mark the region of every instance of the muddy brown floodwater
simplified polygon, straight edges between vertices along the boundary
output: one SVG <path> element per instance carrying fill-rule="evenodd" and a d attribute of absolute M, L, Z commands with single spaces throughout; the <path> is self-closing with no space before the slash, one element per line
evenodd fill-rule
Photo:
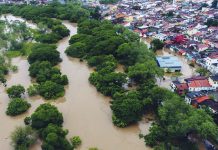
<path fill-rule="evenodd" d="M 91 147 L 96 147 L 102 150 L 149 150 L 150 148 L 145 146 L 143 139 L 139 139 L 139 133 L 147 134 L 151 123 L 145 119 L 144 119 L 137 124 L 123 129 L 117 128 L 112 124 L 111 115 L 112 115 L 109 102 L 110 98 L 104 96 L 97 92 L 94 86 L 90 85 L 88 79 L 90 74 L 93 70 L 87 66 L 86 62 L 81 62 L 77 59 L 68 58 L 63 51 L 69 46 L 68 42 L 70 37 L 66 37 L 58 43 L 58 50 L 60 53 L 63 60 L 60 64 L 60 68 L 63 74 L 67 75 L 69 79 L 69 84 L 66 88 L 66 92 L 64 97 L 52 102 L 51 103 L 57 106 L 59 110 L 63 113 L 64 121 L 63 127 L 69 130 L 68 138 L 76 135 L 81 137 L 82 141 L 82 145 L 77 149 L 86 150 Z M 10 133 L 14 130 L 16 126 L 24 126 L 23 119 L 28 116 L 41 104 L 46 102 L 40 97 L 29 98 L 26 94 L 25 98 L 30 102 L 32 106 L 28 112 L 17 117 L 10 117 L 5 115 L 5 113 L 9 99 L 5 92 L 5 88 L 1 85 L 0 92 L 0 116 L 1 120 L 0 125 L 0 145 L 2 150 L 11 150 L 12 148 L 10 144 Z M 7 78 L 9 86 L 16 84 L 22 84 L 27 88 L 31 83 L 28 70 L 29 64 L 25 58 L 18 57 L 13 59 L 12 63 L 18 66 L 18 73 L 11 73 Z M 66 21 L 63 21 L 64 25 L 70 30 L 70 34 L 73 35 L 77 33 L 77 26 Z M 39 150 L 41 146 L 36 146 L 33 150 Z"/>

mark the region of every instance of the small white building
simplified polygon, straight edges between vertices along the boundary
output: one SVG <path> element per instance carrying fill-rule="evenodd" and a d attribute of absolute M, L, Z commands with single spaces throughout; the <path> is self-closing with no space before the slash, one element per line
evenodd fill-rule
<path fill-rule="evenodd" d="M 164 33 L 161 33 L 157 34 L 153 37 L 162 41 L 163 41 L 167 39 L 167 35 L 163 34 Z"/>
<path fill-rule="evenodd" d="M 205 59 L 205 60 L 207 68 L 211 68 L 209 67 L 213 64 L 217 64 L 218 62 L 218 54 L 209 56 L 206 58 Z"/>
<path fill-rule="evenodd" d="M 209 80 L 209 82 L 213 88 L 214 87 L 216 90 L 218 87 L 218 75 L 214 75 L 216 76 L 210 76 L 208 80 Z"/>

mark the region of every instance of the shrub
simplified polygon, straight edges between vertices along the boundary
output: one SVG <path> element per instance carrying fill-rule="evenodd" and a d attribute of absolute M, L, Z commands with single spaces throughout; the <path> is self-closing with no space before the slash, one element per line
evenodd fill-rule
<path fill-rule="evenodd" d="M 15 85 L 7 89 L 7 93 L 10 99 L 11 98 L 20 98 L 23 93 L 24 95 L 25 91 L 25 90 L 23 86 L 19 85 Z"/>
<path fill-rule="evenodd" d="M 85 56 L 86 55 L 85 51 L 86 49 L 86 45 L 85 44 L 80 42 L 77 42 L 73 44 L 68 47 L 65 52 L 66 52 L 66 54 L 72 57 L 81 58 Z"/>
<path fill-rule="evenodd" d="M 49 123 L 50 124 L 51 123 L 56 125 L 61 126 L 63 122 L 63 118 L 62 113 L 59 112 L 57 108 L 57 107 L 54 106 L 50 104 L 46 103 L 47 104 L 41 104 L 31 116 L 31 126 L 34 128 L 39 129 L 47 127 Z"/>
<path fill-rule="evenodd" d="M 38 94 L 38 85 L 36 84 L 32 84 L 34 85 L 30 85 L 27 90 L 29 96 L 34 96 Z"/>
<path fill-rule="evenodd" d="M 82 142 L 79 136 L 75 136 L 70 139 L 71 143 L 72 144 L 74 148 L 76 148 L 81 145 Z"/>
<path fill-rule="evenodd" d="M 46 99 L 56 99 L 63 96 L 64 94 L 64 89 L 63 85 L 61 85 L 51 81 L 47 81 L 39 85 L 39 94 L 45 98 Z"/>
<path fill-rule="evenodd" d="M 30 146 L 34 144 L 37 140 L 37 136 L 38 138 L 36 131 L 34 131 L 30 126 L 27 126 L 23 127 L 19 127 L 14 130 L 16 131 L 13 131 L 11 135 L 12 143 L 13 146 L 15 150 L 28 150 Z"/>
<path fill-rule="evenodd" d="M 31 117 L 26 117 L 24 120 L 25 125 L 30 125 L 31 121 Z"/>
<path fill-rule="evenodd" d="M 26 101 L 20 98 L 14 98 L 16 99 L 12 99 L 8 106 L 6 113 L 7 115 L 14 116 L 21 114 L 25 112 L 30 108 L 31 104 L 30 104 Z"/>

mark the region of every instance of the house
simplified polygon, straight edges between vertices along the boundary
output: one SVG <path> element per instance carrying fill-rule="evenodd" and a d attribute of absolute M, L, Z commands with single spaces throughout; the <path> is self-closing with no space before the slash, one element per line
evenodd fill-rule
<path fill-rule="evenodd" d="M 213 74 L 218 74 L 218 63 L 213 63 L 212 65 L 208 66 L 205 67 Z"/>
<path fill-rule="evenodd" d="M 212 86 L 213 87 L 216 89 L 218 89 L 218 75 L 213 75 L 215 76 L 210 76 L 208 80 L 209 82 Z"/>
<path fill-rule="evenodd" d="M 186 94 L 185 99 L 185 100 L 187 104 L 191 104 L 193 106 L 197 108 L 203 108 L 205 106 L 209 108 L 214 114 L 218 114 L 218 102 L 216 102 L 209 97 L 206 93 L 202 92 L 190 92 Z"/>
<path fill-rule="evenodd" d="M 218 53 L 214 53 L 210 54 L 210 56 L 206 57 L 205 60 L 207 68 L 208 68 L 213 64 L 218 63 Z"/>
<path fill-rule="evenodd" d="M 211 86 L 211 85 L 206 77 L 197 76 L 199 77 L 195 77 L 186 79 L 185 80 L 188 85 L 188 89 L 190 92 L 193 91 L 210 91 L 215 90 L 215 88 Z"/>
<path fill-rule="evenodd" d="M 164 33 L 161 33 L 157 34 L 153 37 L 162 41 L 165 41 L 167 39 L 167 35 L 163 34 Z"/>
<path fill-rule="evenodd" d="M 188 92 L 185 97 L 185 102 L 188 104 L 192 104 L 193 101 L 197 100 L 199 102 L 204 101 L 202 100 L 209 98 L 206 96 L 208 95 L 203 92 Z"/>
<path fill-rule="evenodd" d="M 185 94 L 187 92 L 188 88 L 188 87 L 187 83 L 181 83 L 178 81 L 174 81 L 171 83 L 171 87 L 173 91 L 180 95 Z"/>
<path fill-rule="evenodd" d="M 208 107 L 211 112 L 215 114 L 218 114 L 218 102 L 215 102 L 215 101 L 211 99 L 206 99 L 208 100 L 205 100 L 198 104 L 199 108 L 203 108 L 203 106 L 204 106 Z"/>
<path fill-rule="evenodd" d="M 179 72 L 181 71 L 181 67 L 182 67 L 180 62 L 177 57 L 171 56 L 160 56 L 156 57 L 157 62 L 159 67 L 164 69 L 165 71 L 174 72 Z"/>
<path fill-rule="evenodd" d="M 208 45 L 204 44 L 199 44 L 197 45 L 198 49 L 199 52 L 207 50 L 209 47 Z"/>

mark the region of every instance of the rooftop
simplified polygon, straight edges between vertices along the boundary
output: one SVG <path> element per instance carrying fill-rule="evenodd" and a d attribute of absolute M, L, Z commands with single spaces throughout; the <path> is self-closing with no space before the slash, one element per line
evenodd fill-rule
<path fill-rule="evenodd" d="M 173 56 L 160 56 L 156 57 L 156 59 L 158 63 L 158 65 L 162 68 L 181 68 L 181 64 L 178 58 Z"/>
<path fill-rule="evenodd" d="M 194 80 L 189 82 L 188 85 L 190 87 L 195 87 L 193 88 L 198 87 L 211 87 L 211 86 L 208 80 L 206 79 L 202 80 Z"/>
<path fill-rule="evenodd" d="M 214 81 L 218 81 L 218 75 L 214 75 L 216 76 L 210 76 L 210 78 Z"/>
<path fill-rule="evenodd" d="M 199 103 L 201 103 L 205 101 L 210 99 L 211 98 L 207 95 L 199 97 L 198 96 L 195 100 Z"/>

